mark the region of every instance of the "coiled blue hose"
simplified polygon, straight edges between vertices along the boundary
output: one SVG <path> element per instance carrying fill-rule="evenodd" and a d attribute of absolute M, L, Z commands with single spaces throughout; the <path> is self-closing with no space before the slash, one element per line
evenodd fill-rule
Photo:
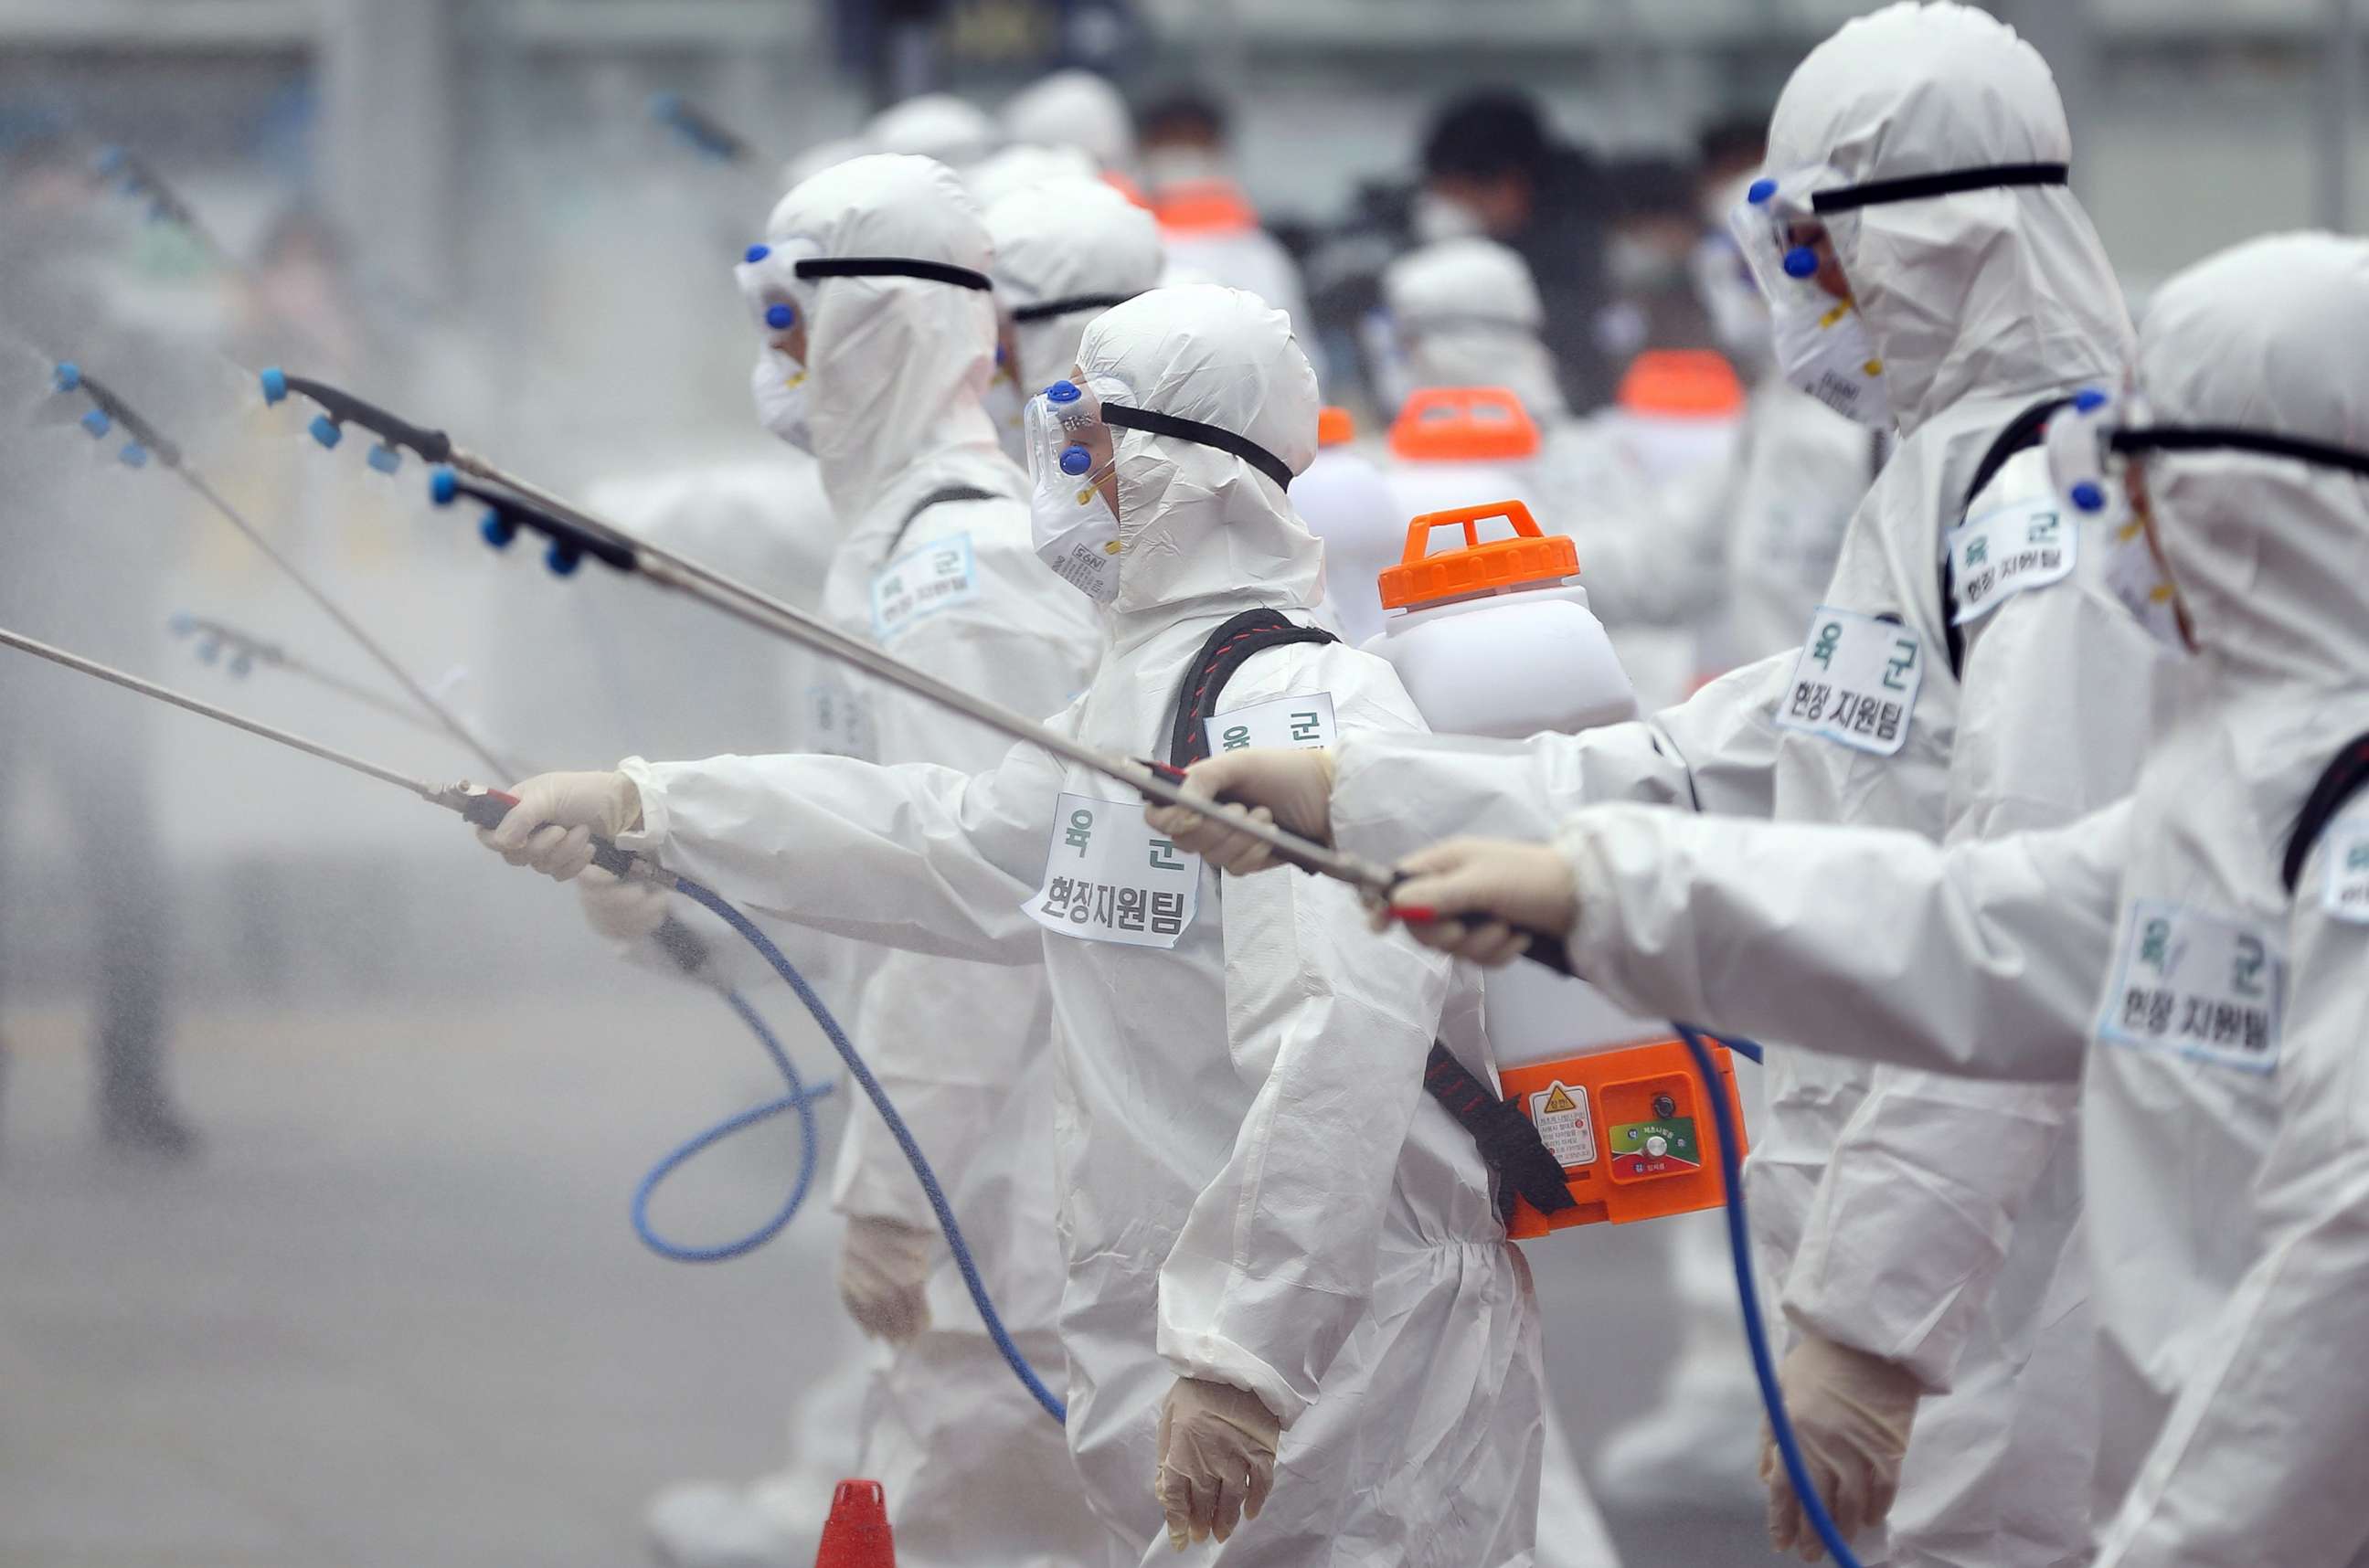
<path fill-rule="evenodd" d="M 1812 1527 L 1838 1568 L 1860 1568 L 1811 1480 L 1786 1411 L 1757 1299 L 1751 1260 L 1740 1159 L 1741 1131 L 1728 1096 L 1720 1090 L 1716 1065 L 1702 1034 L 1685 1023 L 1673 1023 L 1688 1049 L 1703 1082 L 1718 1133 L 1722 1173 L 1727 1198 L 1724 1211 L 1744 1329 L 1772 1436 L 1790 1481 Z M 1761 1060 L 1762 1048 L 1753 1042 L 1722 1036 L 1720 1041 L 1753 1061 Z"/>
<path fill-rule="evenodd" d="M 795 993 L 884 1120 L 919 1181 L 941 1227 L 967 1290 L 994 1345 L 1029 1393 L 1058 1422 L 1066 1424 L 1066 1407 L 1027 1363 L 997 1312 L 940 1184 L 921 1150 L 877 1081 L 821 999 L 761 929 L 719 894 L 688 878 L 676 877 L 674 888 L 715 913 L 749 942 Z M 727 1133 L 720 1127 L 694 1141 L 703 1147 Z M 775 1113 L 772 1107 L 761 1107 L 734 1120 Z"/>
<path fill-rule="evenodd" d="M 682 1143 L 654 1165 L 638 1185 L 632 1199 L 632 1221 L 637 1236 L 648 1249 L 670 1261 L 695 1264 L 724 1262 L 742 1256 L 766 1244 L 795 1216 L 807 1195 L 817 1168 L 818 1132 L 812 1104 L 833 1092 L 830 1083 L 807 1091 L 781 1043 L 756 1010 L 734 989 L 724 992 L 727 1002 L 759 1039 L 787 1083 L 788 1092 L 783 1096 L 727 1118 Z M 671 1242 L 658 1232 L 647 1211 L 660 1184 L 700 1152 L 745 1129 L 794 1109 L 800 1120 L 800 1162 L 797 1176 L 787 1200 L 772 1219 L 738 1240 L 709 1246 L 689 1246 Z"/>

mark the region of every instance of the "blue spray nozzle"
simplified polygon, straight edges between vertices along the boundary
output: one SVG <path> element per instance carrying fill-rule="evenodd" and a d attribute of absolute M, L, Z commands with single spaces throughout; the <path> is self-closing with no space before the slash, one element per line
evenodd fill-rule
<path fill-rule="evenodd" d="M 112 418 L 103 408 L 93 407 L 86 411 L 78 422 L 94 439 L 104 438 L 112 428 Z"/>
<path fill-rule="evenodd" d="M 2081 480 L 2069 486 L 2068 496 L 2075 507 L 2085 513 L 2096 513 L 2104 509 L 2105 495 L 2101 486 L 2095 481 Z"/>
<path fill-rule="evenodd" d="M 1066 404 L 1077 401 L 1082 395 L 1082 391 L 1073 382 L 1064 379 L 1051 383 L 1046 390 L 1045 395 L 1052 403 Z"/>
<path fill-rule="evenodd" d="M 69 393 L 77 389 L 82 383 L 82 376 L 78 365 L 72 361 L 61 361 L 55 366 L 52 375 L 53 387 L 60 393 Z"/>
<path fill-rule="evenodd" d="M 168 630 L 177 637 L 186 637 L 195 630 L 195 618 L 187 611 L 176 611 L 170 614 L 166 623 Z"/>
<path fill-rule="evenodd" d="M 120 145 L 109 144 L 101 147 L 94 155 L 92 166 L 95 171 L 101 176 L 110 176 L 123 168 L 128 160 L 128 155 Z"/>
<path fill-rule="evenodd" d="M 1749 203 L 1756 205 L 1766 204 L 1776 192 L 1777 183 L 1773 178 L 1762 177 L 1755 180 L 1747 189 L 1746 199 Z"/>
<path fill-rule="evenodd" d="M 506 549 L 515 539 L 517 531 L 513 522 L 497 509 L 488 508 L 479 521 L 478 530 L 481 536 L 488 545 L 496 549 Z"/>
<path fill-rule="evenodd" d="M 1072 476 L 1086 475 L 1092 465 L 1091 454 L 1085 447 L 1079 445 L 1072 445 L 1064 449 L 1059 459 L 1059 466 L 1062 472 Z"/>
<path fill-rule="evenodd" d="M 429 493 L 432 502 L 439 507 L 449 506 L 457 496 L 457 474 L 449 464 L 438 464 L 431 469 L 429 475 Z"/>
<path fill-rule="evenodd" d="M 308 430 L 315 441 L 325 449 L 334 449 L 342 439 L 342 427 L 326 414 L 315 415 L 308 426 Z"/>
<path fill-rule="evenodd" d="M 392 475 L 398 471 L 401 462 L 401 452 L 392 445 L 382 442 L 372 449 L 366 460 L 370 467 L 382 474 Z"/>
<path fill-rule="evenodd" d="M 253 658 L 251 653 L 241 651 L 234 657 L 227 667 L 229 674 L 235 678 L 245 678 L 251 672 L 253 666 Z"/>
<path fill-rule="evenodd" d="M 565 578 L 573 574 L 580 567 L 581 553 L 570 546 L 554 541 L 545 551 L 545 565 L 554 576 Z"/>
<path fill-rule="evenodd" d="M 2109 395 L 2103 390 L 2092 387 L 2080 389 L 2073 397 L 2073 406 L 2077 412 L 2087 414 L 2093 412 L 2109 402 Z"/>
<path fill-rule="evenodd" d="M 771 253 L 770 246 L 761 242 L 749 245 L 746 248 L 743 258 L 745 263 L 753 264 L 763 261 Z"/>
<path fill-rule="evenodd" d="M 288 394 L 287 381 L 283 371 L 277 367 L 269 367 L 259 372 L 258 379 L 262 394 L 267 405 L 276 405 L 284 400 Z"/>
<path fill-rule="evenodd" d="M 786 303 L 777 303 L 768 306 L 764 315 L 765 324 L 774 331 L 785 331 L 795 324 L 796 316 L 794 308 Z"/>
<path fill-rule="evenodd" d="M 210 636 L 199 644 L 196 655 L 202 663 L 212 665 L 219 661 L 222 650 L 220 640 L 215 637 Z"/>
<path fill-rule="evenodd" d="M 1795 246 L 1786 250 L 1782 262 L 1783 269 L 1788 276 L 1799 280 L 1806 280 L 1815 275 L 1819 269 L 1819 261 L 1814 249 L 1807 246 Z"/>
<path fill-rule="evenodd" d="M 127 442 L 118 453 L 119 459 L 125 466 L 134 468 L 144 467 L 148 461 L 148 453 L 145 448 L 135 441 Z"/>

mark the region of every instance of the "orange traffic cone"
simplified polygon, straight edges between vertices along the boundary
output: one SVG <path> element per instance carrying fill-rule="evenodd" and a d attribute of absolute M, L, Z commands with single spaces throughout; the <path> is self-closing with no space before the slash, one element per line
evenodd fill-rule
<path fill-rule="evenodd" d="M 849 1480 L 838 1483 L 815 1562 L 815 1568 L 895 1568 L 896 1559 L 891 1530 L 886 1516 L 884 1491 L 876 1481 Z"/>

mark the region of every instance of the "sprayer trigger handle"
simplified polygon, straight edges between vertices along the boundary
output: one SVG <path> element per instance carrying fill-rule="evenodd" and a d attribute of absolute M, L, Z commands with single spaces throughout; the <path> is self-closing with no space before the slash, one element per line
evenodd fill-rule
<path fill-rule="evenodd" d="M 1528 938 L 1528 944 L 1522 956 L 1526 960 L 1536 963 L 1567 978 L 1578 979 L 1563 937 L 1557 934 L 1507 922 L 1514 933 Z M 1410 876 L 1401 870 L 1394 875 L 1390 892 L 1384 895 L 1387 900 Z M 1432 921 L 1430 914 L 1399 913 L 1402 921 Z M 1452 919 L 1437 922 L 1443 924 L 1460 924 L 1464 922 Z"/>
<path fill-rule="evenodd" d="M 472 825 L 485 830 L 498 827 L 519 803 L 516 795 L 489 788 L 465 795 L 461 815 Z M 616 846 L 612 841 L 596 836 L 593 840 L 592 864 L 622 879 L 637 875 L 644 864 L 639 855 Z"/>

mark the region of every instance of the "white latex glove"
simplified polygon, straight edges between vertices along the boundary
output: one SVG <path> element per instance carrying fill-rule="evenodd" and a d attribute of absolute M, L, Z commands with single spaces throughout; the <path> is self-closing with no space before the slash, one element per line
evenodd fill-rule
<path fill-rule="evenodd" d="M 1171 1543 L 1178 1551 L 1214 1534 L 1220 1542 L 1229 1539 L 1241 1519 L 1257 1517 L 1271 1492 L 1280 1423 L 1256 1394 L 1221 1382 L 1181 1377 L 1166 1397 L 1160 1422 L 1154 1494 L 1163 1509 Z"/>
<path fill-rule="evenodd" d="M 1332 843 L 1329 809 L 1335 764 L 1330 750 L 1253 748 L 1216 755 L 1188 768 L 1183 788 L 1206 798 L 1220 798 L 1252 808 L 1252 815 L 1322 844 Z M 1182 849 L 1200 855 L 1222 871 L 1247 874 L 1280 864 L 1270 846 L 1182 806 L 1148 807 L 1147 822 Z"/>
<path fill-rule="evenodd" d="M 840 1253 L 838 1281 L 841 1298 L 853 1321 L 869 1336 L 896 1344 L 910 1339 L 931 1326 L 925 1288 L 932 1267 L 936 1232 L 886 1219 L 859 1217 L 849 1219 Z"/>
<path fill-rule="evenodd" d="M 639 879 L 623 879 L 597 866 L 589 866 L 576 881 L 579 903 L 589 924 L 601 935 L 624 943 L 638 942 L 655 933 L 670 914 L 670 896 L 656 883 Z"/>
<path fill-rule="evenodd" d="M 1806 1332 L 1780 1366 L 1779 1380 L 1806 1468 L 1839 1531 L 1848 1539 L 1886 1516 L 1894 1500 L 1900 1471 L 1922 1387 L 1906 1368 Z M 1768 1523 L 1772 1545 L 1814 1563 L 1824 1555 L 1823 1546 L 1802 1510 L 1772 1439 L 1765 1431 L 1759 1473 L 1769 1491 Z"/>
<path fill-rule="evenodd" d="M 1378 932 L 1398 919 L 1423 944 L 1488 967 L 1502 967 L 1523 955 L 1530 942 L 1513 927 L 1556 934 L 1569 931 L 1578 914 L 1572 874 L 1564 855 L 1552 845 L 1468 837 L 1446 841 L 1408 857 L 1399 867 L 1410 876 L 1391 891 L 1389 907 L 1376 910 L 1371 920 Z"/>
<path fill-rule="evenodd" d="M 479 830 L 480 841 L 515 865 L 526 865 L 565 883 L 590 866 L 594 835 L 612 840 L 640 823 L 641 808 L 637 789 L 624 774 L 612 771 L 539 773 L 508 791 L 520 801 L 496 828 Z"/>

